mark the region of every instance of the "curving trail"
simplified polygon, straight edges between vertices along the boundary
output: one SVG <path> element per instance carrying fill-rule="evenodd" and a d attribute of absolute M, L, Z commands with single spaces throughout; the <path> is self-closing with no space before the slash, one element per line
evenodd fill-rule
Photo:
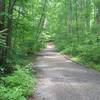
<path fill-rule="evenodd" d="M 36 64 L 36 67 L 38 70 L 39 83 L 38 84 L 36 93 L 35 98 L 36 99 L 29 99 L 32 100 L 100 100 L 100 73 L 93 70 L 77 64 L 69 60 L 64 58 L 60 53 L 56 52 L 54 46 L 48 46 L 47 48 L 40 53 L 35 64 Z"/>

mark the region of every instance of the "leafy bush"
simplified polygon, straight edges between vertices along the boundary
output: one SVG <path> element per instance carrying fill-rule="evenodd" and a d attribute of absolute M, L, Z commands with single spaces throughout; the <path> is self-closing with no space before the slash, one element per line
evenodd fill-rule
<path fill-rule="evenodd" d="M 86 61 L 86 60 L 90 62 L 90 61 L 96 63 L 100 64 L 100 47 L 96 46 L 92 46 L 94 47 L 89 48 L 87 52 L 85 53 L 84 54 L 82 58 L 83 59 Z"/>
<path fill-rule="evenodd" d="M 11 75 L 6 77 L 2 77 L 0 81 L 0 100 L 26 100 L 27 96 L 31 95 L 32 91 L 33 93 L 33 88 L 35 88 L 36 82 L 36 80 L 34 76 L 31 76 L 33 75 L 28 73 L 30 73 L 29 70 L 29 69 L 22 68 L 18 68 L 18 70 L 17 70 Z"/>

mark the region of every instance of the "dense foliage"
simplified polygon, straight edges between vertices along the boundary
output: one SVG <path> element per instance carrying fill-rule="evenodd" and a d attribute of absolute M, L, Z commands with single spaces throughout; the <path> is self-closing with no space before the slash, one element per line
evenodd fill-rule
<path fill-rule="evenodd" d="M 83 63 L 89 64 L 91 65 L 96 64 L 100 65 L 100 1 L 98 0 L 67 0 L 58 1 L 60 0 L 55 0 L 55 2 L 52 2 L 52 3 L 49 9 L 50 9 L 50 12 L 48 17 L 50 26 L 48 26 L 48 28 L 49 32 L 54 34 L 55 36 L 54 35 L 55 42 L 57 46 L 63 53 L 68 54 L 76 58 Z"/>
<path fill-rule="evenodd" d="M 26 98 L 31 95 L 33 95 L 31 94 L 35 91 L 33 91 L 36 84 L 36 80 L 34 76 L 31 74 L 30 75 L 30 71 L 27 69 L 23 68 L 19 68 L 19 66 L 15 66 L 18 68 L 13 74 L 6 77 L 1 77 L 0 84 L 0 100 L 27 100 Z M 27 66 L 30 67 L 30 65 Z"/>
<path fill-rule="evenodd" d="M 90 65 L 95 66 L 95 68 L 100 70 L 100 0 L 0 0 L 0 76 L 0 100 L 26 100 L 27 95 L 31 94 L 30 93 L 30 88 L 35 87 L 36 79 L 35 81 L 34 75 L 31 75 L 31 71 L 29 67 L 28 68 L 24 67 L 30 62 L 26 63 L 28 60 L 29 62 L 28 57 L 33 54 L 34 54 L 44 47 L 46 42 L 51 41 L 55 42 L 55 44 L 60 51 L 72 57 L 74 57 L 74 59 L 86 64 Z"/>
<path fill-rule="evenodd" d="M 44 30 L 44 26 L 46 11 L 46 0 L 42 1 L 26 0 L 20 0 L 22 1 L 16 0 L 7 0 L 9 1 L 4 0 L 0 0 L 0 34 L 1 32 L 0 39 L 0 64 L 3 65 L 3 64 L 12 63 L 12 59 L 13 61 L 16 57 L 15 56 L 19 57 L 26 56 L 29 54 L 34 53 L 40 49 L 44 44 L 44 36 L 43 32 Z M 10 61 L 11 59 L 11 62 Z"/>
<path fill-rule="evenodd" d="M 45 29 L 44 25 L 46 12 L 46 2 L 47 0 L 42 1 L 32 0 L 0 0 L 0 100 L 27 100 L 25 99 L 30 93 L 30 87 L 32 90 L 35 86 L 36 81 L 34 77 L 36 76 L 30 74 L 33 72 L 29 71 L 27 74 L 26 70 L 31 68 L 26 68 L 25 65 L 31 62 L 28 60 L 30 54 L 33 54 L 41 49 L 45 45 L 44 34 Z M 25 62 L 29 61 L 28 63 Z M 21 66 L 18 68 L 16 67 Z"/>

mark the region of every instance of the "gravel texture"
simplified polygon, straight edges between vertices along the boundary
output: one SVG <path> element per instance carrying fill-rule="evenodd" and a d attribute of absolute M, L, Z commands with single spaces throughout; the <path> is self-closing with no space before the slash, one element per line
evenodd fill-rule
<path fill-rule="evenodd" d="M 66 59 L 59 53 L 53 48 L 55 47 L 47 47 L 49 48 L 45 49 L 39 54 L 38 55 L 35 65 L 37 69 L 38 73 L 38 78 L 39 80 L 35 97 L 35 99 L 29 99 L 32 100 L 100 100 L 100 73 L 95 71 L 96 70 L 89 69 L 83 66 L 79 65 L 75 63 L 70 60 Z"/>

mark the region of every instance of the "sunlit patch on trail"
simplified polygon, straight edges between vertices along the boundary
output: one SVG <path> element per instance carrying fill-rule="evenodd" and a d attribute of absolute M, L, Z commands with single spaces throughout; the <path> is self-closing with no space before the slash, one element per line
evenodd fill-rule
<path fill-rule="evenodd" d="M 73 62 L 71 60 L 67 60 L 64 62 Z"/>
<path fill-rule="evenodd" d="M 54 48 L 56 47 L 52 44 L 54 43 L 48 43 L 47 48 Z"/>
<path fill-rule="evenodd" d="M 50 66 L 46 63 L 40 63 L 36 66 L 41 67 L 45 67 Z"/>
<path fill-rule="evenodd" d="M 55 59 L 59 57 L 57 56 L 44 56 L 44 58 L 55 58 Z"/>

